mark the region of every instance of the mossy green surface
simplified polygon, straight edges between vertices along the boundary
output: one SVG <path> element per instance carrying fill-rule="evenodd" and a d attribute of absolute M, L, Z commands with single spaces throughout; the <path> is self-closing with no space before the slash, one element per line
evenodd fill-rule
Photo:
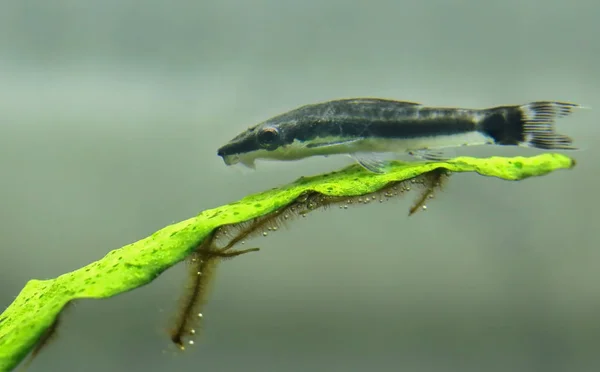
<path fill-rule="evenodd" d="M 104 257 L 86 266 L 53 279 L 43 280 L 30 280 L 15 300 L 0 316 L 0 371 L 11 371 L 31 351 L 42 334 L 52 324 L 66 304 L 72 300 L 90 298 L 108 298 L 134 289 L 149 283 L 167 269 L 186 258 L 213 230 L 223 225 L 243 222 L 270 213 L 291 203 L 303 192 L 316 191 L 328 196 L 357 196 L 377 192 L 391 182 L 409 179 L 438 168 L 444 168 L 454 172 L 475 172 L 485 176 L 495 177 L 507 180 L 519 180 L 530 177 L 544 175 L 556 170 L 570 168 L 575 164 L 571 158 L 558 154 L 543 154 L 538 156 L 509 158 L 497 157 L 480 159 L 461 157 L 444 162 L 392 163 L 388 172 L 384 174 L 375 174 L 366 171 L 358 165 L 352 165 L 340 171 L 312 177 L 304 177 L 288 185 L 245 197 L 240 201 L 205 211 L 194 217 L 166 227 L 141 240 L 110 252 Z"/>

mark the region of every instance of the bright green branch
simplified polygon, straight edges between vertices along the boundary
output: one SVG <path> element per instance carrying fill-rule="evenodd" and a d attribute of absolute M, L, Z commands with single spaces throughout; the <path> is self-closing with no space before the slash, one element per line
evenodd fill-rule
<path fill-rule="evenodd" d="M 444 162 L 414 163 L 394 163 L 387 174 L 371 174 L 355 164 L 338 172 L 312 177 L 304 177 L 288 185 L 261 193 L 248 196 L 237 202 L 202 212 L 196 217 L 168 226 L 141 240 L 110 252 L 104 257 L 84 267 L 50 280 L 30 280 L 15 300 L 0 316 L 0 371 L 9 371 L 19 364 L 34 347 L 46 330 L 51 326 L 66 304 L 73 300 L 88 298 L 108 298 L 148 284 L 164 271 L 186 258 L 216 229 L 223 225 L 239 223 L 269 214 L 294 202 L 298 196 L 307 191 L 315 191 L 326 196 L 359 196 L 376 192 L 392 182 L 407 180 L 439 168 L 444 168 L 452 172 L 475 172 L 485 176 L 495 177 L 507 180 L 519 180 L 534 176 L 541 176 L 555 170 L 571 168 L 575 163 L 571 158 L 557 154 L 543 154 L 535 157 L 495 158 L 478 159 L 463 157 Z"/>

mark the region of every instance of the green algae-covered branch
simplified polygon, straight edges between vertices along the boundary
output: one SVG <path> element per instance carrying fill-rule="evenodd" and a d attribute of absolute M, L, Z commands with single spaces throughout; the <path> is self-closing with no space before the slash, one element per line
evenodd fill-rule
<path fill-rule="evenodd" d="M 167 269 L 184 260 L 188 262 L 190 281 L 182 300 L 180 313 L 176 316 L 170 337 L 171 341 L 183 349 L 186 339 L 195 335 L 195 323 L 202 318 L 201 307 L 206 298 L 206 287 L 219 262 L 224 258 L 233 257 L 259 249 L 234 250 L 237 243 L 276 227 L 279 222 L 336 203 L 387 199 L 408 190 L 407 182 L 421 187 L 422 193 L 410 211 L 411 215 L 423 205 L 426 199 L 453 173 L 472 172 L 485 176 L 515 181 L 545 175 L 555 170 L 572 168 L 575 163 L 571 158 L 558 154 L 543 154 L 531 157 L 496 157 L 481 159 L 462 157 L 443 162 L 393 163 L 385 174 L 370 173 L 358 165 L 353 165 L 336 172 L 309 177 L 303 177 L 290 184 L 246 197 L 233 203 L 201 212 L 197 216 L 168 226 L 141 240 L 111 251 L 104 257 L 86 266 L 52 279 L 40 280 L 33 279 L 28 282 L 13 302 L 0 316 L 0 371 L 10 371 L 20 364 L 28 354 L 35 355 L 55 331 L 62 311 L 74 300 L 109 298 L 138 288 L 151 282 Z"/>

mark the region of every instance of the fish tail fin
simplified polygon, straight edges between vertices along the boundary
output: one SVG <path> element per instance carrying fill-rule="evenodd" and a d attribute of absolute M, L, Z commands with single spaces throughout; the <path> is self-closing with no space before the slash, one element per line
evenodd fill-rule
<path fill-rule="evenodd" d="M 478 130 L 492 139 L 495 145 L 515 145 L 550 150 L 577 150 L 572 144 L 573 140 L 568 136 L 555 132 L 555 120 L 570 115 L 574 109 L 582 107 L 580 105 L 572 103 L 548 101 L 537 101 L 522 105 L 496 107 L 488 110 L 488 114 L 478 123 Z"/>

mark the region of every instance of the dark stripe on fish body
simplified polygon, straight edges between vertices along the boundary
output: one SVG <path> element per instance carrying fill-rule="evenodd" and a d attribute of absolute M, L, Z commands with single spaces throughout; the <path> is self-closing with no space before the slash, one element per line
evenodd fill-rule
<path fill-rule="evenodd" d="M 449 109 L 436 109 L 415 107 L 398 110 L 392 110 L 378 111 L 376 115 L 354 116 L 344 114 L 338 115 L 328 115 L 322 118 L 310 117 L 306 118 L 298 117 L 293 124 L 285 128 L 286 142 L 290 143 L 295 139 L 306 141 L 320 137 L 345 137 L 395 139 L 438 136 L 443 135 L 453 135 L 471 132 L 477 130 L 475 118 L 471 112 L 465 110 Z"/>

